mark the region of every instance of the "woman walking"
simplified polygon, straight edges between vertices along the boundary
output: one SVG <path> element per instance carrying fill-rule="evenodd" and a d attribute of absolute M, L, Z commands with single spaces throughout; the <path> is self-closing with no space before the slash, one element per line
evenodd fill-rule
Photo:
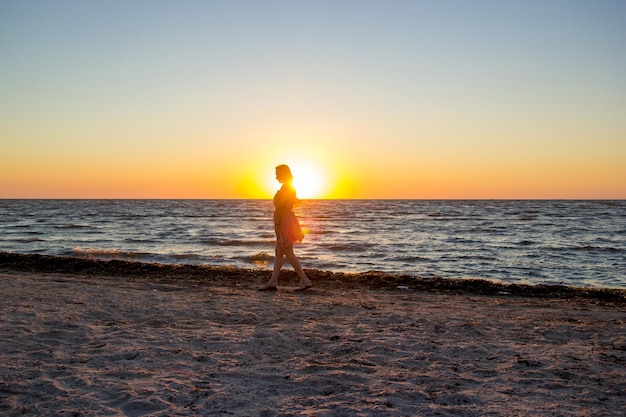
<path fill-rule="evenodd" d="M 261 291 L 272 291 L 277 290 L 278 279 L 284 260 L 285 256 L 294 269 L 300 279 L 299 284 L 295 291 L 304 291 L 312 287 L 312 283 L 304 272 L 293 250 L 293 245 L 301 242 L 304 236 L 301 229 L 299 222 L 292 210 L 293 206 L 299 202 L 296 195 L 296 191 L 292 184 L 293 180 L 293 176 L 290 169 L 287 165 L 280 165 L 276 167 L 276 178 L 282 185 L 274 197 L 273 202 L 275 209 L 273 216 L 276 236 L 276 245 L 275 250 L 276 256 L 272 275 L 269 281 L 258 289 Z"/>

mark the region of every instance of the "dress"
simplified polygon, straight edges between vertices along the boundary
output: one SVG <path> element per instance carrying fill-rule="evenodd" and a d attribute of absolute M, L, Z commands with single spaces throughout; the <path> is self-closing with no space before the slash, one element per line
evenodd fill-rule
<path fill-rule="evenodd" d="M 301 242 L 304 237 L 300 224 L 292 209 L 294 205 L 300 201 L 297 199 L 295 189 L 289 184 L 284 184 L 281 188 L 275 195 L 273 201 L 275 209 L 274 216 L 275 231 L 277 238 L 277 243 L 282 247 L 289 247 Z"/>

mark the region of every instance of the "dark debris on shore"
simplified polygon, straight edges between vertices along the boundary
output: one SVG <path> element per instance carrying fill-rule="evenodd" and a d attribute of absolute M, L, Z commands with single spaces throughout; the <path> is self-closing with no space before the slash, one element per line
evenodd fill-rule
<path fill-rule="evenodd" d="M 626 305 L 626 290 L 571 287 L 560 285 L 541 285 L 507 284 L 481 279 L 455 279 L 436 277 L 422 277 L 406 274 L 391 274 L 373 271 L 361 273 L 345 273 L 315 270 L 305 270 L 317 287 L 343 290 L 361 288 L 381 290 L 395 290 L 437 293 L 513 296 L 584 300 L 603 304 Z M 68 257 L 32 254 L 20 254 L 0 252 L 0 271 L 39 273 L 75 274 L 91 276 L 99 276 L 143 278 L 154 280 L 185 281 L 226 285 L 239 285 L 249 283 L 261 283 L 269 278 L 271 271 L 266 270 L 200 265 L 148 263 L 119 260 L 102 260 L 89 257 Z M 281 275 L 281 280 L 293 283 L 298 281 L 295 272 L 286 270 Z"/>

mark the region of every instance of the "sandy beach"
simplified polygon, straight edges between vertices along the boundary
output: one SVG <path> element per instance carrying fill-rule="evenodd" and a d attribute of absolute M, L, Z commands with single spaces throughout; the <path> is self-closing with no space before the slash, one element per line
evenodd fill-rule
<path fill-rule="evenodd" d="M 276 292 L 266 293 L 255 290 L 264 277 L 206 282 L 192 279 L 142 276 L 120 277 L 116 276 L 12 271 L 3 270 L 0 274 L 0 291 L 3 301 L 0 311 L 0 415 L 106 416 L 232 415 L 239 416 L 614 416 L 626 414 L 626 316 L 624 304 L 580 299 L 522 297 L 504 293 L 493 295 L 439 293 L 400 288 L 363 288 L 322 284 L 305 293 L 293 293 L 288 283 Z"/>

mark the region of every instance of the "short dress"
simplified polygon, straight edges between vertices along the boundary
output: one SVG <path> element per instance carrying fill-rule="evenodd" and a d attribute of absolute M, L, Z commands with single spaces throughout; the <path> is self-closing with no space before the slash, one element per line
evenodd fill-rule
<path fill-rule="evenodd" d="M 293 206 L 299 201 L 296 196 L 296 190 L 289 184 L 284 184 L 281 188 L 275 195 L 273 201 L 275 208 L 274 216 L 275 230 L 277 238 L 277 244 L 283 247 L 290 247 L 302 241 L 304 237 L 301 227 L 297 218 L 292 210 Z"/>

